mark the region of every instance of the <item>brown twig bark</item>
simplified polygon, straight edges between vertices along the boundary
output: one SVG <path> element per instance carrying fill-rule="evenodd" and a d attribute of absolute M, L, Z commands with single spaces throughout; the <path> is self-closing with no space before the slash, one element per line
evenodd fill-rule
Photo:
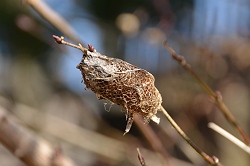
<path fill-rule="evenodd" d="M 72 160 L 65 156 L 60 148 L 53 149 L 47 142 L 34 136 L 31 132 L 26 129 L 20 124 L 18 124 L 10 114 L 7 114 L 7 112 L 4 108 L 0 107 L 0 142 L 7 148 L 17 157 L 21 160 L 26 164 L 30 166 L 74 166 L 76 165 Z"/>
<path fill-rule="evenodd" d="M 142 155 L 139 149 L 140 148 L 137 148 L 138 156 L 139 161 L 141 165 L 142 166 L 146 166 L 146 164 L 145 160 Z"/>
<path fill-rule="evenodd" d="M 161 111 L 162 111 L 164 115 L 170 123 L 175 129 L 183 138 L 197 153 L 201 155 L 204 160 L 211 165 L 218 166 L 222 166 L 222 165 L 219 161 L 217 157 L 213 156 L 214 157 L 211 157 L 203 151 L 193 142 L 191 140 L 178 125 L 172 118 L 165 109 L 161 106 Z"/>
<path fill-rule="evenodd" d="M 229 110 L 228 108 L 222 100 L 222 95 L 218 92 L 214 92 L 198 75 L 192 68 L 190 64 L 188 64 L 183 56 L 177 54 L 171 46 L 169 46 L 167 42 L 164 42 L 164 46 L 168 49 L 171 54 L 173 59 L 177 61 L 182 67 L 192 75 L 208 94 L 212 96 L 215 100 L 217 105 L 227 120 L 239 133 L 242 137 L 244 141 L 247 145 L 250 145 L 250 140 L 249 138 L 243 129 L 236 120 L 235 118 Z"/>

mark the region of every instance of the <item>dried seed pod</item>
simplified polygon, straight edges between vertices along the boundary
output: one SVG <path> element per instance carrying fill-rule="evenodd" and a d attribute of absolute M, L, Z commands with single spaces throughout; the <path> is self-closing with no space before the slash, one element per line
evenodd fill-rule
<path fill-rule="evenodd" d="M 157 89 L 154 85 L 154 76 L 145 70 L 131 64 L 120 59 L 112 58 L 102 55 L 95 50 L 93 46 L 88 45 L 89 49 L 83 49 L 84 54 L 80 63 L 77 67 L 81 72 L 86 87 L 90 89 L 97 95 L 98 99 L 103 99 L 108 100 L 114 103 L 123 107 L 128 120 L 124 135 L 129 131 L 132 125 L 133 119 L 133 114 L 141 114 L 144 118 L 147 123 L 150 119 L 159 124 L 159 119 L 155 115 L 160 108 L 162 101 L 161 95 Z"/>

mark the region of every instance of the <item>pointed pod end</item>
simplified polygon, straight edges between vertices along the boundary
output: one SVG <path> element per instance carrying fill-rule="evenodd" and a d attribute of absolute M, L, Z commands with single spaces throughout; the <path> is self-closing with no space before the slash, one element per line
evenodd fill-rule
<path fill-rule="evenodd" d="M 160 118 L 159 118 L 155 115 L 153 115 L 150 119 L 154 122 L 158 124 L 160 123 Z"/>
<path fill-rule="evenodd" d="M 133 117 L 128 117 L 127 123 L 125 131 L 123 135 L 127 134 L 130 130 L 131 126 L 132 128 L 133 121 Z"/>

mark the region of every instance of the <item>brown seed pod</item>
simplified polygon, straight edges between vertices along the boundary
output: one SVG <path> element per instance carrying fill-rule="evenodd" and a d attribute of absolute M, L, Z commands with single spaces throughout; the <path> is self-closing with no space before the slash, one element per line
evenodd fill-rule
<path fill-rule="evenodd" d="M 157 118 L 155 114 L 156 114 L 160 107 L 162 102 L 162 98 L 159 92 L 154 85 L 154 76 L 145 70 L 131 64 L 120 59 L 107 57 L 93 50 L 96 50 L 92 47 L 84 51 L 83 57 L 81 62 L 77 67 L 81 72 L 85 84 L 87 88 L 91 89 L 98 97 L 98 99 L 103 99 L 108 100 L 114 103 L 123 107 L 128 120 L 125 132 L 125 134 L 129 131 L 133 121 L 133 114 L 141 114 L 147 123 L 151 119 L 157 123 L 159 123 L 159 118 Z"/>
<path fill-rule="evenodd" d="M 63 37 L 53 36 L 53 37 L 57 43 L 62 44 L 68 45 L 79 49 L 83 52 L 83 56 L 80 64 L 76 66 L 81 72 L 86 87 L 90 89 L 97 95 L 98 99 L 104 99 L 121 106 L 125 111 L 127 119 L 127 124 L 126 129 L 124 134 L 128 133 L 132 125 L 133 121 L 133 115 L 138 114 L 142 115 L 147 123 L 150 119 L 159 124 L 160 119 L 156 117 L 156 112 L 160 109 L 162 101 L 161 95 L 155 86 L 154 83 L 155 80 L 153 75 L 145 70 L 131 64 L 120 59 L 115 58 L 111 58 L 101 54 L 95 50 L 93 46 L 89 44 L 87 49 L 82 47 L 81 45 L 77 46 L 67 42 L 65 42 Z"/>

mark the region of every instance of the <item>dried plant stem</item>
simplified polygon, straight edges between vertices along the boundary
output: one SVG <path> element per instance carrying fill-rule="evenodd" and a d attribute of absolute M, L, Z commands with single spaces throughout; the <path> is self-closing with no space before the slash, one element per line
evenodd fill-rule
<path fill-rule="evenodd" d="M 169 165 L 169 158 L 170 158 L 168 154 L 165 150 L 163 145 L 161 141 L 154 131 L 150 126 L 151 125 L 146 125 L 142 122 L 142 118 L 138 117 L 140 116 L 135 116 L 134 118 L 134 122 L 135 122 L 137 126 L 143 134 L 146 139 L 147 139 L 154 151 L 155 151 L 161 154 L 162 155 L 164 160 L 161 162 L 165 163 L 162 165 Z"/>
<path fill-rule="evenodd" d="M 67 22 L 64 18 L 63 18 L 46 4 L 44 1 L 40 0 L 26 0 L 25 3 L 29 5 L 36 11 L 46 20 L 52 24 L 54 26 L 60 31 L 68 37 L 68 38 L 77 43 L 82 43 L 78 37 L 78 36 L 74 30 Z"/>
<path fill-rule="evenodd" d="M 236 129 L 242 137 L 244 141 L 247 145 L 250 145 L 250 140 L 246 133 L 244 131 L 242 127 L 237 123 L 235 118 L 231 113 L 227 107 L 222 100 L 222 97 L 220 93 L 219 92 L 215 92 L 202 80 L 201 79 L 192 68 L 190 64 L 188 64 L 183 56 L 177 54 L 171 46 L 169 46 L 167 42 L 164 42 L 164 46 L 168 49 L 171 54 L 173 59 L 180 63 L 184 69 L 190 73 L 204 89 L 205 91 L 215 99 L 217 106 L 218 106 L 225 117 L 230 123 L 232 126 L 236 128 Z"/>
<path fill-rule="evenodd" d="M 80 50 L 84 53 L 87 49 L 88 48 L 84 48 L 81 44 L 77 45 L 70 43 L 65 41 L 63 36 L 59 37 L 55 35 L 52 36 L 57 43 L 60 44 L 68 45 L 69 46 Z"/>
<path fill-rule="evenodd" d="M 138 158 L 140 162 L 141 166 L 146 166 L 146 163 L 139 149 L 140 148 L 137 148 L 138 156 Z"/>
<path fill-rule="evenodd" d="M 73 166 L 75 165 L 72 160 L 66 157 L 63 153 L 60 147 L 54 149 L 46 142 L 42 140 L 37 138 L 26 129 L 16 122 L 15 122 L 14 118 L 7 114 L 4 108 L 0 107 L 0 142 L 7 148 L 17 157 L 21 160 L 26 164 L 30 166 L 54 166 L 58 165 L 65 166 Z"/>
<path fill-rule="evenodd" d="M 226 131 L 214 123 L 210 122 L 208 125 L 208 127 L 215 131 L 226 138 L 233 143 L 242 149 L 250 155 L 250 147 L 245 144 L 241 141 Z"/>
<path fill-rule="evenodd" d="M 214 157 L 211 157 L 201 150 L 196 144 L 191 141 L 191 140 L 178 125 L 172 118 L 165 109 L 161 106 L 161 109 L 160 109 L 163 113 L 167 119 L 170 123 L 175 129 L 183 138 L 196 152 L 202 156 L 205 161 L 211 165 L 222 166 L 222 165 L 219 161 L 217 157 L 213 156 Z"/>

